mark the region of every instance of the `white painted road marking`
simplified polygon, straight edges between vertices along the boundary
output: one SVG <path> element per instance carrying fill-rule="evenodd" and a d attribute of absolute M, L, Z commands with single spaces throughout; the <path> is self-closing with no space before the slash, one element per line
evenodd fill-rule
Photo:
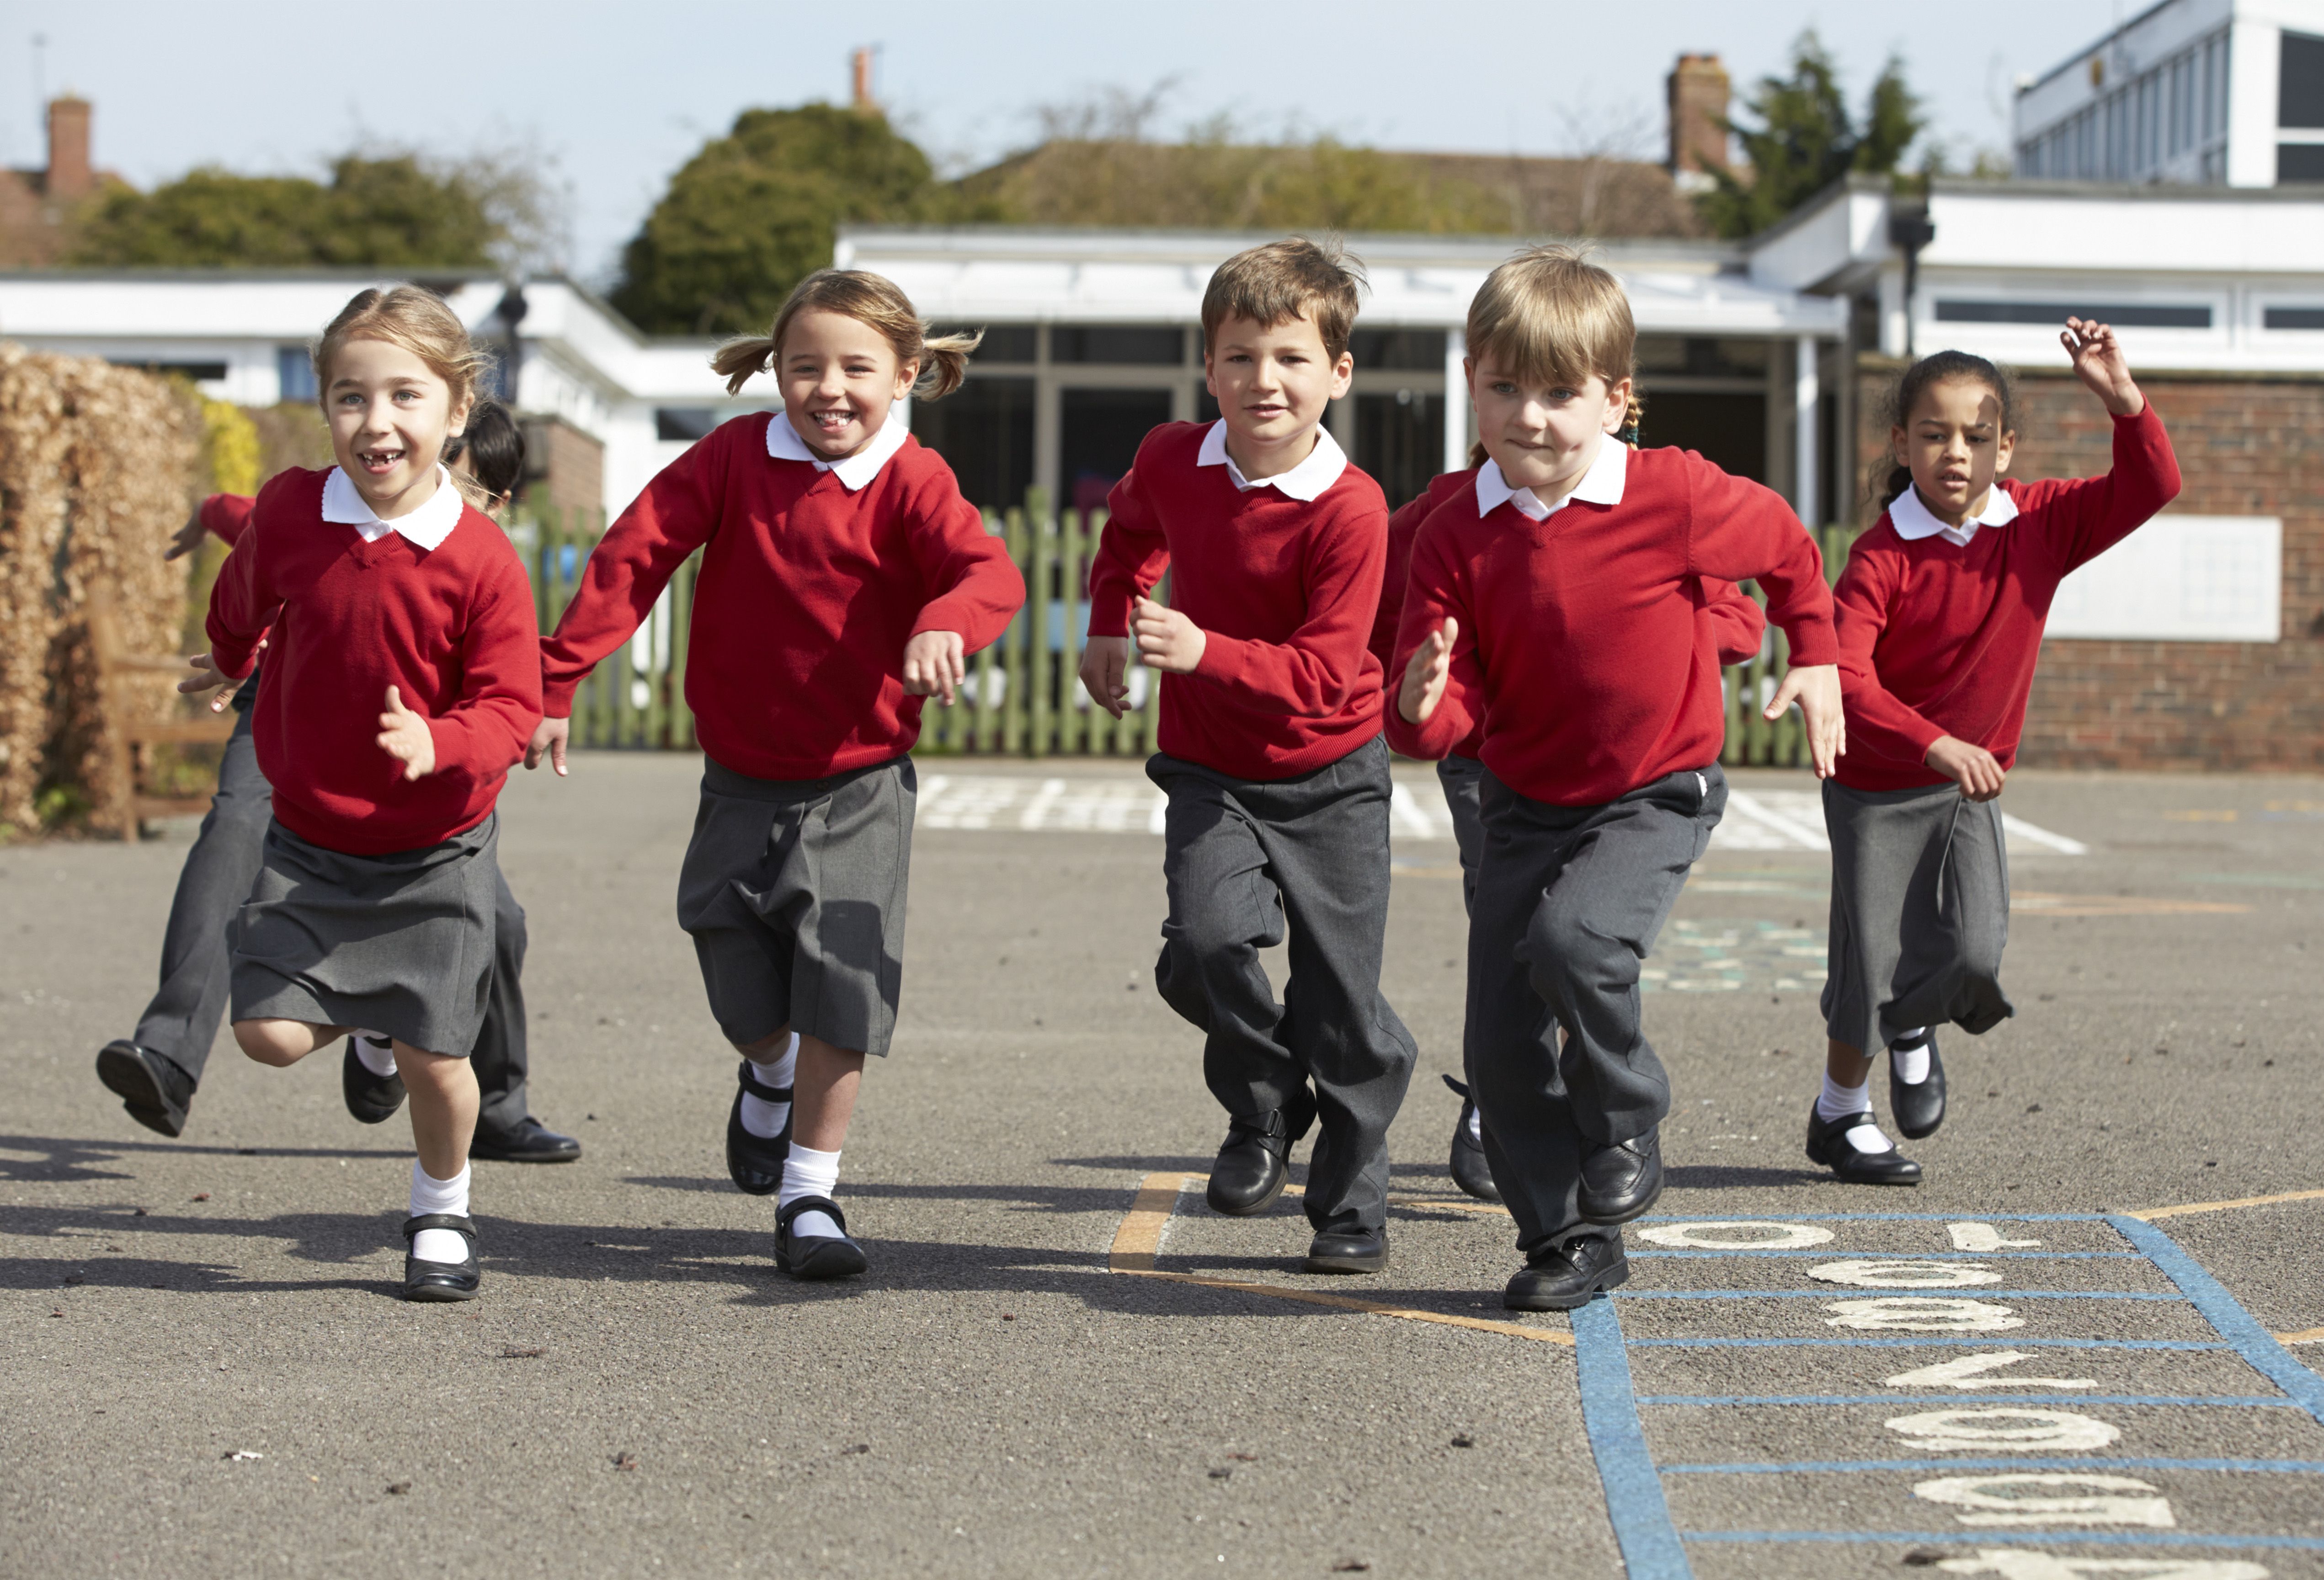
<path fill-rule="evenodd" d="M 2010 1248 L 2033 1248 L 2043 1244 L 2039 1239 L 2005 1239 L 1994 1225 L 1983 1223 L 1965 1222 L 1950 1224 L 1947 1227 L 1955 1250 L 1970 1252 L 1989 1252 Z"/>
<path fill-rule="evenodd" d="M 2034 1358 L 2020 1351 L 2005 1349 L 1972 1354 L 1903 1372 L 1886 1378 L 1884 1386 L 1912 1387 L 1946 1387 L 1961 1390 L 2007 1388 L 2019 1391 L 2043 1389 L 2085 1389 L 2097 1387 L 2096 1380 L 2022 1376 L 1987 1377 L 1983 1374 Z"/>
<path fill-rule="evenodd" d="M 1983 1548 L 1973 1557 L 1942 1559 L 1936 1566 L 1945 1572 L 1962 1575 L 1997 1575 L 2004 1580 L 2270 1580 L 2270 1570 L 2249 1561 L 2177 1558 L 2114 1559 L 2051 1554 L 2025 1548 Z"/>
<path fill-rule="evenodd" d="M 1975 1263 L 1933 1261 L 1905 1259 L 1862 1259 L 1821 1264 L 1809 1270 L 1809 1277 L 1819 1280 L 1869 1288 L 1901 1289 L 1950 1289 L 2001 1283 L 2003 1275 Z"/>
<path fill-rule="evenodd" d="M 1835 1315 L 1825 1319 L 1827 1326 L 1874 1330 L 1942 1333 L 2006 1330 L 2024 1326 L 2024 1320 L 2007 1307 L 1974 1299 L 1924 1297 L 1888 1297 L 1834 1302 L 1825 1307 Z"/>
<path fill-rule="evenodd" d="M 1949 1478 L 1915 1483 L 1912 1490 L 1915 1497 L 1972 1511 L 1954 1515 L 1962 1525 L 1987 1528 L 2043 1526 L 2174 1528 L 2176 1524 L 2169 1501 L 2150 1483 L 2114 1475 L 2037 1474 Z M 2021 1487 L 2044 1489 L 2061 1495 L 2022 1495 L 2013 1490 Z M 2096 1489 L 2077 1493 L 2070 1489 Z M 2147 1496 L 2124 1496 L 2126 1492 Z"/>
<path fill-rule="evenodd" d="M 1891 1418 L 1883 1425 L 1904 1437 L 1914 1448 L 1925 1451 L 2011 1452 L 2045 1451 L 2059 1455 L 2108 1446 L 2120 1437 L 2119 1429 L 2105 1420 L 2071 1411 L 2017 1409 L 1989 1409 L 1922 1412 Z"/>
<path fill-rule="evenodd" d="M 1794 1250 L 1826 1243 L 1834 1239 L 1833 1232 L 1817 1225 L 1741 1221 L 1660 1224 L 1638 1230 L 1640 1239 L 1665 1247 L 1716 1250 Z"/>

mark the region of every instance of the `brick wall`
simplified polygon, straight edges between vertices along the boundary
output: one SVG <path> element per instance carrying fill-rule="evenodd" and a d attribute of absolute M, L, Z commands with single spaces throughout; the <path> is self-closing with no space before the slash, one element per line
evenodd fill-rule
<path fill-rule="evenodd" d="M 558 418 L 528 419 L 524 424 L 527 448 L 527 500 L 534 505 L 560 512 L 576 511 L 594 513 L 603 509 L 604 444 Z"/>
<path fill-rule="evenodd" d="M 2275 643 L 2053 640 L 2044 643 L 2030 699 L 2019 762 L 2031 765 L 2075 768 L 2324 770 L 2324 378 L 2294 374 L 2255 377 L 2140 372 L 2140 382 L 2172 431 L 2185 487 L 2171 510 L 2191 514 L 2280 516 L 2282 520 L 2282 640 Z M 2098 475 L 2110 467 L 2111 424 L 2102 407 L 2068 372 L 2021 372 L 2019 442 L 2011 473 L 2024 478 Z M 1886 430 L 1873 426 L 1895 366 L 1868 361 L 1861 372 L 1859 457 L 1866 467 L 1886 448 Z M 1868 497 L 1862 501 L 1867 523 L 1879 513 Z"/>

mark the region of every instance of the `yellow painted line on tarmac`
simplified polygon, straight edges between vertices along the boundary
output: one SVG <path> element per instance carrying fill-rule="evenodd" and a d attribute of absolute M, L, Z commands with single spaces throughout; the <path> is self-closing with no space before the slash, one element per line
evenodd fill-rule
<path fill-rule="evenodd" d="M 2032 892 L 2021 892 L 2010 896 L 2010 910 L 2055 917 L 2139 917 L 2145 916 L 2234 914 L 2249 912 L 2251 906 L 2244 904 L 2131 896 Z"/>
<path fill-rule="evenodd" d="M 2127 1213 L 2123 1215 L 2148 1222 L 2177 1216 L 2324 1198 L 2324 1189 L 2311 1189 L 2265 1196 L 2179 1206 Z"/>
<path fill-rule="evenodd" d="M 1205 1182 L 1208 1176 L 1163 1171 L 1146 1176 L 1109 1249 L 1109 1271 L 1211 1289 L 1264 1296 L 1368 1314 L 1495 1333 L 1570 1347 L 1574 1342 L 1570 1333 L 1529 1327 L 1518 1324 L 1461 1317 L 1310 1290 L 1157 1270 L 1154 1265 L 1161 1237 L 1182 1191 Z"/>
<path fill-rule="evenodd" d="M 2324 1343 L 2324 1327 L 2316 1327 L 2293 1333 L 2280 1334 L 2273 1335 L 2279 1343 L 2289 1344 Z"/>

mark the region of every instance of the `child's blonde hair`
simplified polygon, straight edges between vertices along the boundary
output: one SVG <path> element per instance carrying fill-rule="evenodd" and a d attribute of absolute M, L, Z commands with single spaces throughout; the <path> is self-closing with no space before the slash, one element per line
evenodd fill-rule
<path fill-rule="evenodd" d="M 893 349 L 900 365 L 917 361 L 921 370 L 909 393 L 919 399 L 939 399 L 957 389 L 964 378 L 969 357 L 982 341 L 982 332 L 933 337 L 904 292 L 887 278 L 864 271 L 823 269 L 800 281 L 777 315 L 768 336 L 733 338 L 720 345 L 712 358 L 713 370 L 726 379 L 729 394 L 737 393 L 751 376 L 768 369 L 779 356 L 786 332 L 798 313 L 821 310 L 851 318 L 882 334 Z"/>
<path fill-rule="evenodd" d="M 1206 351 L 1215 347 L 1219 327 L 1229 319 L 1244 319 L 1269 329 L 1304 317 L 1314 324 L 1332 364 L 1346 353 L 1360 306 L 1360 288 L 1367 282 L 1361 264 L 1333 238 L 1319 242 L 1305 237 L 1294 237 L 1245 250 L 1220 264 L 1208 282 L 1200 311 Z"/>
<path fill-rule="evenodd" d="M 1480 365 L 1489 357 L 1496 367 L 1533 383 L 1580 385 L 1594 374 L 1609 387 L 1634 376 L 1636 330 L 1628 298 L 1616 276 L 1579 249 L 1551 244 L 1527 249 L 1495 268 L 1472 300 L 1465 325 L 1468 354 Z"/>
<path fill-rule="evenodd" d="M 473 411 L 482 397 L 482 384 L 493 365 L 492 353 L 474 346 L 464 325 L 439 295 L 420 286 L 400 282 L 384 288 L 370 288 L 355 294 L 310 346 L 310 360 L 316 375 L 318 401 L 328 412 L 332 363 L 349 340 L 370 339 L 398 346 L 419 358 L 449 387 L 453 410 L 466 404 Z M 457 468 L 449 468 L 455 484 L 472 504 L 484 508 L 490 493 Z"/>

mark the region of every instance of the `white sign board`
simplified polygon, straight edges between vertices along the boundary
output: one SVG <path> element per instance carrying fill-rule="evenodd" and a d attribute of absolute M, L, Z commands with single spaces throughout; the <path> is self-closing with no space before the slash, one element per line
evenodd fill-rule
<path fill-rule="evenodd" d="M 2045 633 L 2054 638 L 2275 642 L 2282 638 L 2282 522 L 2279 517 L 2161 515 L 2067 577 L 2057 591 Z"/>

